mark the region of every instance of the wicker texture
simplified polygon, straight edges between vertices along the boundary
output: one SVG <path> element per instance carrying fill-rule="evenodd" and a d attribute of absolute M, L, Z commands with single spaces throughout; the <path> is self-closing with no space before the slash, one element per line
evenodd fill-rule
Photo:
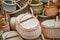
<path fill-rule="evenodd" d="M 11 13 L 11 17 L 16 17 L 21 14 L 24 13 L 26 13 L 28 9 L 28 5 L 29 1 L 27 0 L 21 0 L 17 3 L 15 4 L 17 4 L 17 8 L 16 11 L 9 13 L 10 15 Z M 7 13 L 8 13 L 8 12 L 7 11 Z"/>
<path fill-rule="evenodd" d="M 16 10 L 16 4 L 11 2 L 13 1 L 11 0 L 6 1 L 8 0 L 2 0 L 2 6 L 5 11 L 10 12 L 11 12 Z"/>
<path fill-rule="evenodd" d="M 47 22 L 47 20 L 44 22 L 45 24 L 42 23 L 41 26 L 42 26 L 42 32 L 46 38 L 60 38 L 60 24 L 59 25 L 58 24 L 55 24 L 53 25 L 54 22 L 55 22 L 54 20 L 50 20 L 51 23 L 50 24 Z M 48 27 L 47 24 L 49 24 Z M 58 22 L 59 23 L 60 21 Z M 53 22 L 54 21 L 54 22 Z M 50 25 L 50 26 L 49 26 Z"/>
<path fill-rule="evenodd" d="M 21 17 L 24 17 L 21 19 L 20 17 L 21 20 L 18 21 L 17 19 L 16 25 L 16 29 L 21 36 L 25 39 L 34 39 L 40 36 L 41 32 L 41 28 L 37 19 L 33 17 L 34 18 L 30 17 L 32 19 L 27 18 L 30 16 L 26 17 L 28 16 L 26 15 Z M 32 16 L 32 15 L 31 14 L 31 16 Z M 27 21 L 27 19 L 28 19 L 28 20 Z M 21 23 L 21 21 L 22 21 L 22 22 Z M 26 29 L 26 27 L 27 27 L 27 28 Z M 20 30 L 20 31 L 19 32 L 19 30 Z"/>
<path fill-rule="evenodd" d="M 6 21 L 4 26 L 1 26 L 1 30 L 5 31 L 3 32 L 10 31 L 9 23 L 7 22 Z"/>
<path fill-rule="evenodd" d="M 16 31 L 8 31 L 10 32 L 6 32 L 2 35 L 3 39 L 4 40 L 23 40 Z"/>

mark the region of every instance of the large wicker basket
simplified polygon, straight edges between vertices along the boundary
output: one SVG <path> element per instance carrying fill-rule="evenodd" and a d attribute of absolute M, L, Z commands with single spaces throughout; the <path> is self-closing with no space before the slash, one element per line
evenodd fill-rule
<path fill-rule="evenodd" d="M 48 22 L 45 22 L 48 21 L 54 22 L 52 21 L 56 22 L 53 20 L 46 20 L 46 21 L 44 22 L 48 24 L 51 26 L 49 26 L 46 25 L 42 23 L 41 25 L 42 27 L 42 31 L 43 35 L 47 38 L 60 38 L 60 26 L 58 26 L 54 27 L 55 23 L 54 25 L 52 24 L 53 25 L 52 27 L 50 24 L 52 23 L 49 24 Z M 60 24 L 60 23 L 59 22 L 59 24 Z"/>
<path fill-rule="evenodd" d="M 31 9 L 32 14 L 26 13 L 19 16 L 18 17 L 17 19 L 20 19 L 18 20 L 16 20 L 16 30 L 17 30 L 20 35 L 21 33 L 21 36 L 25 39 L 34 39 L 38 38 L 41 34 L 41 28 L 39 22 L 36 18 L 36 17 L 33 16 L 33 11 Z M 33 20 L 34 20 L 34 21 L 33 22 Z M 26 25 L 26 23 L 27 23 L 27 24 Z M 32 25 L 32 23 L 33 23 L 33 24 Z M 34 27 L 34 25 L 35 25 L 35 26 Z M 26 27 L 27 27 L 27 28 L 26 29 Z M 20 31 L 19 32 L 19 30 L 20 30 Z"/>

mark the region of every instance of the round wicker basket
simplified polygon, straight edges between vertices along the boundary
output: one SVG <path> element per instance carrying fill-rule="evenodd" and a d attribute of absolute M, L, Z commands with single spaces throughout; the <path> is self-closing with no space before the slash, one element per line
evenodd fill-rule
<path fill-rule="evenodd" d="M 1 26 L 1 29 L 4 31 L 2 32 L 10 31 L 9 23 L 7 21 L 3 23 L 5 24 Z"/>
<path fill-rule="evenodd" d="M 11 12 L 15 11 L 16 9 L 16 4 L 17 3 L 13 2 L 13 0 L 2 0 L 2 6 L 4 10 L 4 11 Z"/>

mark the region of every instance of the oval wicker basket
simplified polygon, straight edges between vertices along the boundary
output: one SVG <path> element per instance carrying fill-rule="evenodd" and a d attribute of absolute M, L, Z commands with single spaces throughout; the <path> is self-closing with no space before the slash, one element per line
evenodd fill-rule
<path fill-rule="evenodd" d="M 40 36 L 41 32 L 41 30 L 39 29 L 41 29 L 39 25 L 39 28 L 34 31 L 27 32 L 23 30 L 19 29 L 21 28 L 16 27 L 18 32 L 19 32 L 19 35 L 20 33 L 22 37 L 26 39 L 36 39 Z M 21 31 L 18 31 L 19 30 Z"/>
<path fill-rule="evenodd" d="M 28 15 L 29 17 L 29 14 L 25 13 L 23 14 L 18 15 L 20 16 L 15 17 L 11 17 L 10 22 L 11 28 L 12 30 L 16 30 L 16 20 L 18 20 L 19 21 L 23 15 Z M 31 16 L 30 15 L 30 17 L 31 17 Z"/>
<path fill-rule="evenodd" d="M 10 32 L 6 32 L 2 35 L 3 39 L 4 40 L 23 40 L 16 31 L 8 31 Z"/>
<path fill-rule="evenodd" d="M 41 32 L 41 28 L 39 22 L 33 15 L 33 11 L 32 10 L 32 15 L 30 14 L 26 14 L 21 16 L 20 20 L 17 20 L 16 23 L 16 30 L 20 33 L 18 34 L 22 34 L 20 35 L 25 39 L 34 39 L 40 36 Z M 29 22 L 30 22 L 30 23 L 29 24 Z M 27 24 L 26 25 L 26 23 L 27 23 Z M 28 27 L 28 25 L 29 25 L 29 26 Z M 26 27 L 27 27 L 27 28 L 26 29 Z M 20 31 L 19 32 L 19 30 L 20 30 Z"/>
<path fill-rule="evenodd" d="M 16 19 L 19 21 L 20 20 L 22 16 L 27 15 L 29 16 L 30 14 L 27 13 L 32 13 L 32 10 L 30 10 L 25 13 L 21 14 L 16 17 L 11 17 L 10 20 L 11 29 L 16 30 L 15 25 L 16 27 L 15 23 L 16 25 Z M 30 15 L 30 17 L 31 17 L 31 16 Z"/>
<path fill-rule="evenodd" d="M 41 25 L 42 27 L 42 31 L 43 35 L 47 38 L 60 38 L 60 32 L 59 34 L 60 30 L 60 26 L 58 25 L 60 25 L 60 21 L 58 22 L 57 22 L 54 20 L 45 20 L 47 21 L 43 21 Z"/>

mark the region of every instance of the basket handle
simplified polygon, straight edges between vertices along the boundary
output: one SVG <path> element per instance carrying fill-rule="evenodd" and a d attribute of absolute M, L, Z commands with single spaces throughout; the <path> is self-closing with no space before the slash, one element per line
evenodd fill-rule
<path fill-rule="evenodd" d="M 21 7 L 17 2 L 21 0 L 14 1 L 16 0 L 11 1 L 17 4 L 15 5 L 19 5 L 18 6 L 20 9 Z"/>
<path fill-rule="evenodd" d="M 28 9 L 30 9 L 32 14 L 32 19 L 33 17 L 36 18 L 33 13 L 33 11 L 31 7 Z M 16 21 L 20 24 L 21 22 L 21 20 L 25 15 L 26 17 L 26 14 L 24 15 L 19 19 L 20 21 Z M 28 14 L 28 11 L 27 12 Z"/>
<path fill-rule="evenodd" d="M 23 6 L 25 7 L 20 7 L 22 8 L 17 10 L 13 12 L 12 13 L 14 14 L 22 10 L 28 5 L 29 1 L 28 2 L 27 0 L 26 5 Z"/>
<path fill-rule="evenodd" d="M 56 16 L 56 22 L 58 22 L 58 16 Z"/>
<path fill-rule="evenodd" d="M 54 27 L 58 27 L 59 25 L 59 21 L 58 23 L 59 19 L 58 21 L 58 16 L 56 16 L 56 21 L 55 19 Z"/>
<path fill-rule="evenodd" d="M 45 8 L 43 10 L 42 16 L 44 16 Z"/>
<path fill-rule="evenodd" d="M 29 10 L 30 9 L 33 17 L 37 18 L 38 16 L 39 15 L 34 16 L 33 10 L 30 6 Z"/>
<path fill-rule="evenodd" d="M 17 2 L 16 5 L 20 8 L 22 8 Z"/>
<path fill-rule="evenodd" d="M 44 36 L 41 32 L 41 36 L 43 40 L 45 40 Z"/>

